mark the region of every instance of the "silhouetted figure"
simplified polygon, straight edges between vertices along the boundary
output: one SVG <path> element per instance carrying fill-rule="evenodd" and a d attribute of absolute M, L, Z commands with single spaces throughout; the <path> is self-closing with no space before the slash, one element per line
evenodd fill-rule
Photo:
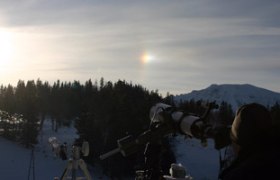
<path fill-rule="evenodd" d="M 254 103 L 246 105 L 239 108 L 236 114 L 231 130 L 231 136 L 232 144 L 236 157 L 230 166 L 223 171 L 220 175 L 220 179 L 225 180 L 234 180 L 269 179 L 279 179 L 280 162 L 280 158 L 279 137 L 276 131 L 273 126 L 272 119 L 268 110 L 264 106 Z"/>
<path fill-rule="evenodd" d="M 61 159 L 63 160 L 67 160 L 67 143 L 63 143 L 65 144 L 60 145 L 60 150 L 59 154 Z"/>

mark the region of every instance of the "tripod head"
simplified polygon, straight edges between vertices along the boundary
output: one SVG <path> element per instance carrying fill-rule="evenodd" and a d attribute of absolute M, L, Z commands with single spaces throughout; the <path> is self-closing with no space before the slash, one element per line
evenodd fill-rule
<path fill-rule="evenodd" d="M 80 159 L 80 157 L 81 155 L 85 157 L 89 155 L 89 143 L 86 141 L 80 142 L 82 141 L 76 140 L 72 146 L 73 159 Z"/>
<path fill-rule="evenodd" d="M 67 147 L 67 143 L 60 143 L 58 139 L 55 137 L 49 137 L 48 141 L 51 147 L 52 147 L 52 151 L 59 157 L 63 160 L 67 160 L 68 152 L 67 153 L 68 148 Z M 75 161 L 76 160 L 80 159 L 81 155 L 85 157 L 89 155 L 89 143 L 86 141 L 80 142 L 82 141 L 75 140 L 75 141 L 72 146 L 72 157 Z"/>
<path fill-rule="evenodd" d="M 63 180 L 69 179 L 67 175 L 71 173 L 71 179 L 82 179 L 90 180 L 92 179 L 85 162 L 81 159 L 81 155 L 84 156 L 88 156 L 89 154 L 89 144 L 87 141 L 83 141 L 83 142 L 76 139 L 73 144 L 72 147 L 72 158 L 69 158 L 67 165 L 60 178 L 58 179 Z M 56 154 L 58 156 L 63 160 L 67 160 L 67 147 L 66 143 L 60 144 L 56 137 L 51 137 L 48 139 L 50 146 L 51 144 L 52 149 Z M 85 178 L 81 177 L 77 177 L 76 171 L 79 169 L 83 171 Z M 55 177 L 56 180 L 59 177 Z"/>

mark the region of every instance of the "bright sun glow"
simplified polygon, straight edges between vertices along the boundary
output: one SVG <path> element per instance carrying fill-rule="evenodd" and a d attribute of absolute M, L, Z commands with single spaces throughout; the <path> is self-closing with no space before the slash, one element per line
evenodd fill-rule
<path fill-rule="evenodd" d="M 145 64 L 149 63 L 155 60 L 155 56 L 152 55 L 147 53 L 144 53 L 141 57 L 141 61 L 144 65 Z"/>
<path fill-rule="evenodd" d="M 12 33 L 5 31 L 0 30 L 0 67 L 1 71 L 6 70 L 11 64 L 13 53 L 13 46 L 12 37 Z"/>

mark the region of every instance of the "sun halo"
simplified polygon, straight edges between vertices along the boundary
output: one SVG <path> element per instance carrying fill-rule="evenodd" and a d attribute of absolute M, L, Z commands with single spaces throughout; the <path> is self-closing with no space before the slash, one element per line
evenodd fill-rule
<path fill-rule="evenodd" d="M 141 60 L 142 64 L 147 64 L 155 60 L 155 56 L 152 55 L 147 53 L 145 53 L 141 56 Z"/>

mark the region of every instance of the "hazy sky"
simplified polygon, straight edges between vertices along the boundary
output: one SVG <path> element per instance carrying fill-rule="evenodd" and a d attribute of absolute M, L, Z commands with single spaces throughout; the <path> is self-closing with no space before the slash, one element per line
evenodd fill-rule
<path fill-rule="evenodd" d="M 280 0 L 274 0 L 152 0 L 20 0 L 0 0 L 0 84 L 9 84 L 16 85 L 19 79 L 26 81 L 40 79 L 51 83 L 56 80 L 67 81 L 79 80 L 83 82 L 89 79 L 98 80 L 102 77 L 107 81 L 115 82 L 119 79 L 142 85 L 150 90 L 157 90 L 164 95 L 168 92 L 174 94 L 187 93 L 193 90 L 205 88 L 214 83 L 218 84 L 247 83 L 275 91 L 280 92 Z"/>

